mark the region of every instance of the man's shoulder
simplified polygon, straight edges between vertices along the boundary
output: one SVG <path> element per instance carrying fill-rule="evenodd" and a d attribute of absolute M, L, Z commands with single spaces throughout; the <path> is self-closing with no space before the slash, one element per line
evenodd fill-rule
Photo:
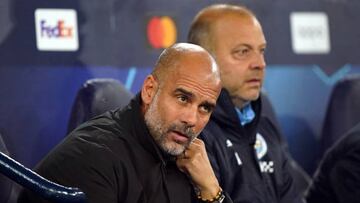
<path fill-rule="evenodd" d="M 206 126 L 200 134 L 199 137 L 201 139 L 208 145 L 213 145 L 216 143 L 221 142 L 227 139 L 226 132 L 218 123 L 212 120 L 210 120 Z"/>
<path fill-rule="evenodd" d="M 126 145 L 126 140 L 115 134 L 111 132 L 101 130 L 94 127 L 94 129 L 89 128 L 81 129 L 76 130 L 69 135 L 66 139 L 52 150 L 49 154 L 47 158 L 54 159 L 65 157 L 68 159 L 78 160 L 76 159 L 90 160 L 94 161 L 98 159 L 100 160 L 104 157 L 107 157 L 109 160 L 117 154 L 119 150 L 123 150 Z"/>
<path fill-rule="evenodd" d="M 81 128 L 79 128 L 72 132 L 69 136 L 68 145 L 73 146 L 83 147 L 85 149 L 89 149 L 99 151 L 106 151 L 111 152 L 126 149 L 125 146 L 133 144 L 132 136 L 128 129 L 125 126 L 119 125 L 115 122 L 108 123 L 104 124 L 105 123 L 99 123 L 94 120 L 89 123 L 90 124 L 85 125 Z"/>
<path fill-rule="evenodd" d="M 352 150 L 351 149 L 355 150 L 360 151 L 360 122 L 359 125 L 355 126 L 356 127 L 350 130 L 350 131 L 345 134 L 343 139 L 339 141 L 339 145 L 340 145 L 344 148 L 348 150 Z"/>
<path fill-rule="evenodd" d="M 331 147 L 325 157 L 326 162 L 336 162 L 334 161 L 339 160 L 343 161 L 348 159 L 349 161 L 356 160 L 360 160 L 360 125 L 357 125 L 359 126 L 351 130 L 347 133 L 341 139 L 337 141 L 332 148 Z M 356 164 L 359 165 L 360 167 L 360 164 Z"/>
<path fill-rule="evenodd" d="M 129 127 L 131 122 L 129 118 L 123 118 L 127 116 L 120 110 L 116 110 L 114 111 L 109 111 L 104 113 L 82 124 L 77 128 L 69 134 L 69 137 L 84 137 L 84 139 L 94 139 L 103 140 L 116 139 L 119 137 L 126 137 L 129 133 Z"/>
<path fill-rule="evenodd" d="M 84 123 L 74 130 L 46 156 L 43 162 L 51 162 L 66 159 L 74 161 L 79 160 L 83 160 L 94 161 L 101 160 L 105 157 L 110 160 L 118 158 L 118 154 L 122 154 L 126 153 L 127 145 L 131 142 L 129 130 L 123 128 L 110 116 L 105 114 Z"/>
<path fill-rule="evenodd" d="M 277 126 L 267 117 L 262 116 L 260 119 L 257 129 L 257 132 L 263 136 L 266 140 L 273 143 L 274 144 L 283 144 L 285 141 L 282 134 L 281 133 Z"/>

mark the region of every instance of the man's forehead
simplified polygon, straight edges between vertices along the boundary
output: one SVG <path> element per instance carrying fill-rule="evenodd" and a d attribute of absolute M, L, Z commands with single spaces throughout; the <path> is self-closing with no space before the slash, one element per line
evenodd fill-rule
<path fill-rule="evenodd" d="M 246 48 L 253 49 L 262 48 L 266 48 L 267 44 L 266 45 L 266 41 L 260 41 L 262 42 L 256 41 L 257 42 L 246 41 L 242 40 L 244 41 L 240 41 L 236 43 L 235 42 L 233 48 Z"/>
<path fill-rule="evenodd" d="M 215 102 L 221 89 L 220 82 L 218 83 L 214 81 L 206 81 L 198 80 L 190 76 L 186 78 L 186 75 L 179 75 L 179 77 L 174 81 L 174 91 L 181 89 L 192 94 L 194 96 L 198 97 L 202 99 L 211 100 L 211 102 Z"/>
<path fill-rule="evenodd" d="M 185 76 L 183 77 L 201 77 L 199 78 L 208 77 L 214 77 L 218 76 L 218 70 L 217 65 L 215 61 L 211 56 L 211 55 L 205 52 L 202 53 L 190 55 L 188 57 L 184 57 L 176 63 L 176 67 L 174 71 L 175 75 L 179 75 L 180 74 Z"/>
<path fill-rule="evenodd" d="M 226 38 L 226 36 L 229 36 L 231 40 L 231 44 L 234 46 L 249 46 L 253 47 L 254 46 L 258 47 L 262 46 L 262 47 L 266 46 L 266 39 L 263 32 L 261 27 L 260 24 L 253 23 L 252 20 L 247 20 L 243 21 L 243 20 L 238 21 L 234 20 L 235 21 L 223 21 L 225 22 L 220 24 L 212 31 L 215 33 L 213 33 L 215 37 L 220 39 Z M 230 26 L 231 27 L 235 27 L 235 28 L 231 30 L 227 29 L 223 29 Z M 225 39 L 224 40 L 220 40 L 219 43 L 222 43 L 227 40 Z M 238 36 L 235 39 L 234 36 Z"/>

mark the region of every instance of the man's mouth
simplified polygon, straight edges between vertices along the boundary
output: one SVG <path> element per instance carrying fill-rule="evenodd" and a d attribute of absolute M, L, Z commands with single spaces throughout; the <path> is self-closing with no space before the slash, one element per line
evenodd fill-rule
<path fill-rule="evenodd" d="M 260 85 L 261 83 L 261 79 L 253 78 L 254 79 L 250 79 L 245 82 L 256 85 Z"/>
<path fill-rule="evenodd" d="M 180 144 L 183 144 L 188 142 L 190 138 L 189 137 L 189 136 L 185 134 L 178 131 L 170 131 L 170 134 L 169 134 L 172 139 L 176 142 Z"/>

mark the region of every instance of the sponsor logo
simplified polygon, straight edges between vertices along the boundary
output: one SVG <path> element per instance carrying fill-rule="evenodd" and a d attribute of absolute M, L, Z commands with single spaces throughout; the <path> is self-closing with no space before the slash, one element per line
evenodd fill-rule
<path fill-rule="evenodd" d="M 38 50 L 43 51 L 74 51 L 78 50 L 79 45 L 78 40 L 77 15 L 75 10 L 71 9 L 36 9 L 35 14 L 36 38 L 37 46 Z"/>
<path fill-rule="evenodd" d="M 73 35 L 73 30 L 74 28 L 70 26 L 66 26 L 64 21 L 63 20 L 59 20 L 55 26 L 49 25 L 48 24 L 46 20 L 41 20 L 40 25 L 41 33 L 41 37 L 46 38 L 44 37 L 51 38 L 71 38 Z"/>
<path fill-rule="evenodd" d="M 330 38 L 328 18 L 327 14 L 323 12 L 293 12 L 290 16 L 291 37 L 292 43 L 292 48 L 295 54 L 326 54 L 330 52 Z"/>
<path fill-rule="evenodd" d="M 158 17 L 157 16 L 150 18 L 150 19 L 147 25 L 147 35 L 148 41 L 151 46 L 152 47 L 156 49 L 162 48 L 166 48 L 170 46 L 176 42 L 177 36 L 177 31 L 175 23 L 172 18 L 171 18 L 167 16 Z"/>

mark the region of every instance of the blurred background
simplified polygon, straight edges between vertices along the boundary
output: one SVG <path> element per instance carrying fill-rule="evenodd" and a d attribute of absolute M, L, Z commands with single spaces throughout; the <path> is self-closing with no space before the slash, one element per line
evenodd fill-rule
<path fill-rule="evenodd" d="M 274 0 L 270 1 L 256 0 L 221 1 L 211 0 L 176 0 L 172 1 L 158 0 L 101 0 L 63 0 L 59 1 L 39 0 L 0 0 L 0 133 L 11 157 L 31 168 L 66 136 L 71 110 L 78 90 L 86 80 L 93 78 L 112 78 L 120 81 L 126 89 L 135 94 L 139 91 L 144 78 L 151 70 L 159 54 L 165 48 L 176 42 L 184 42 L 192 19 L 197 12 L 206 5 L 217 3 L 237 3 L 245 5 L 254 11 L 262 24 L 268 44 L 266 55 L 267 69 L 264 90 L 273 105 L 281 129 L 289 144 L 289 150 L 295 159 L 311 176 L 314 171 L 324 150 L 323 143 L 329 140 L 324 132 L 325 122 L 334 87 L 345 78 L 360 73 L 360 28 L 358 24 L 360 20 L 360 0 Z M 340 111 L 345 104 L 341 104 L 334 109 Z M 357 104 L 358 99 L 350 98 L 349 101 Z"/>

